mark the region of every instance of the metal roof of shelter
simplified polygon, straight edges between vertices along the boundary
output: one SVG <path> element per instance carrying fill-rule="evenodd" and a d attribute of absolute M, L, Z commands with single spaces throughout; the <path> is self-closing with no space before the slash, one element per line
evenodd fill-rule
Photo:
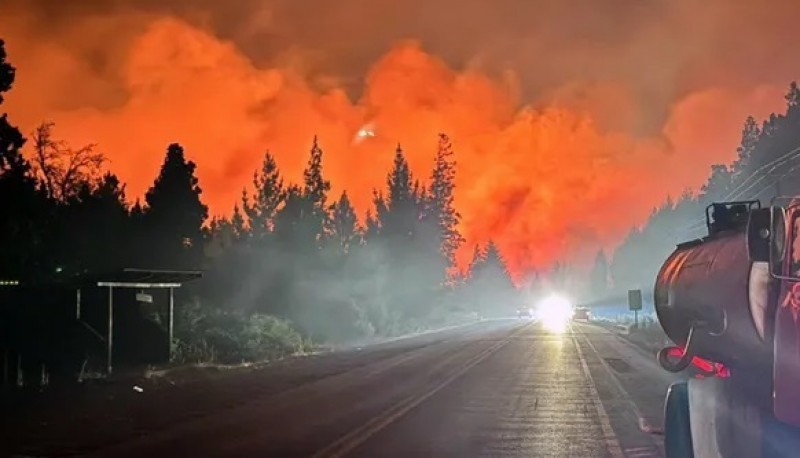
<path fill-rule="evenodd" d="M 201 278 L 203 272 L 197 271 L 150 270 L 146 269 L 125 268 L 118 271 L 96 276 L 92 278 L 92 283 L 100 287 L 155 288 L 173 288 L 180 287 L 182 283 Z"/>
<path fill-rule="evenodd" d="M 160 270 L 133 268 L 125 268 L 117 270 L 96 274 L 81 274 L 42 281 L 41 279 L 28 280 L 24 279 L 0 277 L 0 287 L 30 287 L 34 288 L 49 287 L 74 288 L 103 287 L 138 288 L 142 289 L 157 288 L 179 288 L 186 282 L 202 278 L 202 272 L 190 270 Z"/>

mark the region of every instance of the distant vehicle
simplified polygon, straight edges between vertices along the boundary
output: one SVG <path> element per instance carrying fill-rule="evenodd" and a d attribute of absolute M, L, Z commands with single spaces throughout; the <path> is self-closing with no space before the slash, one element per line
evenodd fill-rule
<path fill-rule="evenodd" d="M 585 307 L 577 307 L 574 312 L 573 319 L 576 320 L 583 321 L 587 321 L 587 323 L 590 319 L 590 312 L 589 308 Z"/>
<path fill-rule="evenodd" d="M 523 307 L 522 308 L 518 308 L 517 313 L 518 318 L 521 319 L 532 319 L 534 316 L 533 310 L 531 308 Z"/>

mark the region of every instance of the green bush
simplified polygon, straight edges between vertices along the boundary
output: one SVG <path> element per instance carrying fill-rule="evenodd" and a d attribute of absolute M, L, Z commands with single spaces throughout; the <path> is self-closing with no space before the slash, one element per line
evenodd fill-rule
<path fill-rule="evenodd" d="M 240 339 L 240 348 L 243 359 L 250 361 L 269 359 L 274 359 L 301 352 L 305 346 L 301 335 L 292 328 L 287 322 L 269 315 L 255 314 L 244 321 L 239 335 Z"/>
<path fill-rule="evenodd" d="M 289 323 L 269 315 L 259 314 L 248 315 L 217 310 L 195 304 L 190 304 L 185 307 L 181 307 L 176 318 L 176 341 L 174 345 L 176 361 L 187 363 L 197 363 L 201 362 L 231 364 L 276 359 L 304 351 L 307 346 L 300 334 L 291 327 Z"/>

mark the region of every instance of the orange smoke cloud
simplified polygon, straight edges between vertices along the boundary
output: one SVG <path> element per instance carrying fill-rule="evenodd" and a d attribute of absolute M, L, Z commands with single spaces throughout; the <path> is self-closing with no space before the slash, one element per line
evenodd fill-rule
<path fill-rule="evenodd" d="M 205 200 L 214 214 L 228 214 L 268 149 L 275 155 L 284 175 L 294 182 L 300 179 L 312 138 L 316 133 L 325 152 L 324 166 L 335 196 L 346 188 L 361 213 L 371 206 L 371 189 L 383 188 L 395 145 L 400 141 L 418 178 L 428 178 L 439 131 L 453 139 L 458 161 L 456 200 L 468 245 L 496 239 L 515 275 L 546 266 L 556 260 L 585 261 L 600 247 L 611 247 L 665 198 L 702 183 L 712 163 L 732 160 L 743 120 L 749 114 L 762 116 L 781 107 L 783 85 L 697 91 L 672 103 L 662 132 L 646 136 L 629 135 L 638 121 L 634 94 L 623 85 L 568 83 L 546 94 L 534 105 L 523 105 L 515 74 L 502 78 L 488 76 L 475 67 L 458 71 L 413 41 L 398 42 L 370 67 L 358 101 L 328 80 L 323 91 L 309 84 L 303 72 L 291 65 L 257 66 L 232 42 L 221 39 L 204 28 L 173 17 L 143 15 L 128 19 L 131 25 L 120 28 L 131 37 L 124 46 L 115 41 L 114 61 L 101 72 L 89 70 L 85 61 L 61 50 L 67 44 L 46 40 L 37 42 L 24 33 L 24 26 L 10 27 L 6 38 L 10 61 L 18 66 L 18 82 L 6 100 L 11 119 L 27 132 L 44 119 L 56 122 L 56 134 L 75 144 L 95 142 L 110 159 L 110 168 L 128 184 L 128 198 L 140 197 L 155 178 L 168 142 L 180 142 L 197 165 Z M 358 130 L 369 124 L 375 135 L 355 141 Z M 95 32 L 109 31 L 107 21 L 89 24 Z M 472 249 L 467 246 L 460 256 L 462 266 Z"/>

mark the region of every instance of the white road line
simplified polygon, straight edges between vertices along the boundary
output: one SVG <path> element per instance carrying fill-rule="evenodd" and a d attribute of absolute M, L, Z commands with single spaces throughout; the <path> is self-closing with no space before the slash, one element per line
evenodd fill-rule
<path fill-rule="evenodd" d="M 617 437 L 614 432 L 607 414 L 597 391 L 595 383 L 585 358 L 575 335 L 574 330 L 570 325 L 570 334 L 575 347 L 585 376 L 589 383 L 589 388 L 593 404 L 599 418 L 607 449 L 610 455 L 614 458 L 623 458 L 624 456 Z"/>
<path fill-rule="evenodd" d="M 583 339 L 598 359 L 608 374 L 614 386 L 622 396 L 622 401 L 628 405 L 632 412 L 638 419 L 640 431 L 647 434 L 650 440 L 656 444 L 660 443 L 658 438 L 651 434 L 659 432 L 659 430 L 651 426 L 643 415 L 638 407 L 617 376 L 609 365 L 602 357 L 599 351 L 587 336 L 583 333 Z M 661 451 L 656 448 L 651 456 L 662 457 Z"/>
<path fill-rule="evenodd" d="M 526 326 L 522 326 L 492 346 L 470 359 L 468 363 L 463 366 L 440 383 L 421 395 L 409 397 L 383 412 L 349 433 L 314 454 L 313 458 L 325 458 L 343 457 L 365 442 L 371 437 L 450 384 L 485 359 L 510 342 L 512 338 L 521 332 Z"/>
<path fill-rule="evenodd" d="M 629 453 L 626 449 L 626 454 L 627 458 L 653 458 L 660 457 L 660 453 L 655 450 L 642 451 L 638 452 L 631 452 Z"/>
<path fill-rule="evenodd" d="M 652 447 L 635 447 L 633 448 L 627 448 L 624 450 L 627 458 L 653 458 L 661 456 L 660 452 L 656 449 Z"/>
<path fill-rule="evenodd" d="M 584 333 L 583 339 L 592 351 L 597 357 L 601 364 L 609 374 L 612 382 L 617 390 L 624 396 L 624 400 L 629 406 L 634 414 L 639 420 L 639 425 L 641 432 L 650 433 L 652 429 L 647 423 L 645 418 L 627 391 L 614 373 L 613 369 L 608 364 L 602 357 L 596 347 Z"/>

